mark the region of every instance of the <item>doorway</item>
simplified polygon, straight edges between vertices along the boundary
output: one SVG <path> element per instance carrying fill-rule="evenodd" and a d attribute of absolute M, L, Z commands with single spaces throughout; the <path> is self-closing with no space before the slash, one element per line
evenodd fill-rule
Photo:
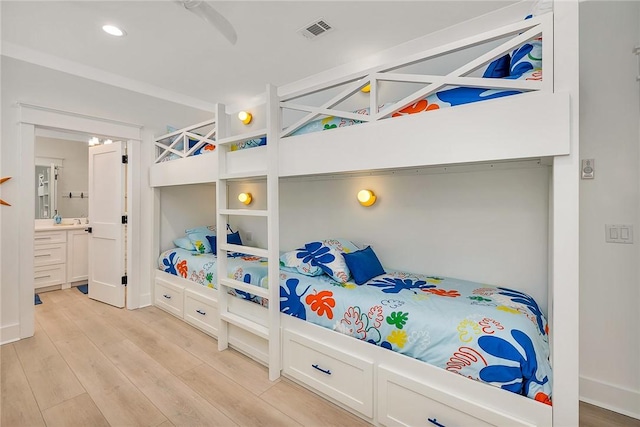
<path fill-rule="evenodd" d="M 35 199 L 37 190 L 33 183 L 36 170 L 35 165 L 35 141 L 36 129 L 48 129 L 59 132 L 88 134 L 120 140 L 128 151 L 129 159 L 125 182 L 128 195 L 124 207 L 128 217 L 128 227 L 131 232 L 140 226 L 139 207 L 135 201 L 140 199 L 140 188 L 133 188 L 131 176 L 138 173 L 139 158 L 130 154 L 138 153 L 141 139 L 141 126 L 80 114 L 20 103 L 19 110 L 21 172 L 20 177 L 20 191 L 24 196 L 24 202 L 21 206 L 19 263 L 20 281 L 20 339 L 32 336 L 34 332 L 34 307 L 33 303 L 34 287 L 34 224 L 33 215 L 36 209 Z M 126 253 L 133 255 L 126 258 L 125 270 L 131 280 L 126 288 L 127 308 L 138 308 L 138 283 L 139 272 L 131 268 L 135 260 L 136 250 L 139 254 L 139 241 L 130 237 L 126 242 Z"/>

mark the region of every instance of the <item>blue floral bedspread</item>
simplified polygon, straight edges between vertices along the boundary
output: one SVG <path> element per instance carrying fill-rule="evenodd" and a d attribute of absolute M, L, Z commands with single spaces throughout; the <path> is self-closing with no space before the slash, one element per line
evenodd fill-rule
<path fill-rule="evenodd" d="M 548 325 L 538 305 L 529 295 L 514 290 L 455 279 L 402 272 L 389 272 L 359 286 L 352 282 L 341 284 L 325 275 L 310 277 L 286 267 L 280 267 L 280 309 L 284 313 L 423 361 L 446 370 L 550 404 L 552 372 L 549 360 Z M 160 270 L 192 280 L 204 286 L 215 287 L 217 257 L 176 248 L 163 252 L 158 261 Z M 228 258 L 229 277 L 266 288 L 267 280 L 267 259 L 251 256 Z M 266 306 L 269 301 L 235 289 L 231 294 Z"/>
<path fill-rule="evenodd" d="M 178 276 L 182 277 L 211 288 L 217 288 L 217 257 L 211 253 L 203 254 L 179 248 L 174 248 L 161 253 L 158 259 L 158 266 L 160 270 Z M 228 275 L 237 280 L 266 288 L 267 280 L 267 266 L 266 259 L 253 256 L 238 255 L 227 259 Z M 240 290 L 231 290 L 230 294 L 264 305 L 268 304 L 266 300 Z"/>
<path fill-rule="evenodd" d="M 391 272 L 373 279 L 360 286 L 350 282 L 341 285 L 325 275 L 313 277 L 303 275 L 292 269 L 282 268 L 281 273 L 281 311 L 287 314 L 423 361 L 455 373 L 551 404 L 551 383 L 552 375 L 549 359 L 548 330 L 547 322 L 533 298 L 518 291 L 454 279 L 399 272 Z"/>

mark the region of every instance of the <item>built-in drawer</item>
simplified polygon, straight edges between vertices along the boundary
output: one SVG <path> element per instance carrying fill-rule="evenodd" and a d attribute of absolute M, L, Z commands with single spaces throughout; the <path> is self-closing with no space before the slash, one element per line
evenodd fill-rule
<path fill-rule="evenodd" d="M 184 288 L 176 286 L 161 279 L 155 278 L 154 299 L 154 304 L 158 307 L 165 310 L 178 317 L 182 317 L 184 302 Z"/>
<path fill-rule="evenodd" d="M 55 264 L 57 265 L 42 266 L 34 267 L 34 287 L 35 289 L 49 286 L 62 284 L 66 282 L 66 275 L 65 277 L 66 268 L 65 264 Z"/>
<path fill-rule="evenodd" d="M 66 262 L 66 243 L 54 243 L 52 244 L 37 244 L 34 248 L 34 266 L 40 266 L 64 263 Z"/>
<path fill-rule="evenodd" d="M 218 310 L 216 301 L 210 299 L 186 289 L 184 298 L 184 320 L 202 330 L 214 336 L 217 336 L 218 324 Z"/>
<path fill-rule="evenodd" d="M 66 230 L 62 230 L 60 231 L 36 231 L 34 234 L 34 242 L 36 246 L 43 244 L 58 243 L 66 243 Z"/>
<path fill-rule="evenodd" d="M 373 417 L 373 363 L 349 353 L 341 351 L 304 336 L 285 329 L 283 336 L 283 368 L 285 373 L 318 391 L 355 410 L 369 418 Z"/>
<path fill-rule="evenodd" d="M 383 367 L 378 366 L 378 420 L 380 424 L 388 426 L 414 426 L 437 427 L 468 426 L 527 426 L 531 427 L 534 425 L 522 421 L 480 405 L 469 399 L 460 397 L 449 391 L 442 390 L 414 380 L 409 377 Z"/>

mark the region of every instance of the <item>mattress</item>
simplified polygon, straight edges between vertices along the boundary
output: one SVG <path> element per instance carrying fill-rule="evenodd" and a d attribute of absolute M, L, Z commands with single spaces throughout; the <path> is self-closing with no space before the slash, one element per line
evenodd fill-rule
<path fill-rule="evenodd" d="M 180 248 L 172 248 L 161 253 L 158 259 L 158 268 L 167 273 L 182 277 L 209 288 L 216 288 L 217 270 L 217 257 L 211 253 L 202 254 Z M 267 288 L 267 263 L 265 258 L 236 254 L 227 259 L 228 276 L 243 282 Z M 252 295 L 240 290 L 231 290 L 230 294 L 265 306 L 268 302 L 260 297 Z"/>
<path fill-rule="evenodd" d="M 280 309 L 283 313 L 425 362 L 448 371 L 550 404 L 552 375 L 547 322 L 540 308 L 532 297 L 520 291 L 457 279 L 396 271 L 388 272 L 361 285 L 352 282 L 338 283 L 325 274 L 313 277 L 301 274 L 296 269 L 280 266 Z M 176 248 L 163 252 L 157 261 L 161 270 L 193 281 L 207 287 L 215 288 L 217 257 Z M 263 287 L 267 286 L 267 263 L 265 258 L 238 255 L 228 259 L 228 274 L 237 280 Z M 235 289 L 231 294 L 264 306 L 269 305 L 267 300 Z"/>
<path fill-rule="evenodd" d="M 549 360 L 548 323 L 533 298 L 519 291 L 456 279 L 403 272 L 389 272 L 359 286 L 350 282 L 339 284 L 326 275 L 311 277 L 285 267 L 281 272 L 281 312 L 423 361 L 447 370 L 551 405 L 551 388 L 552 372 Z"/>

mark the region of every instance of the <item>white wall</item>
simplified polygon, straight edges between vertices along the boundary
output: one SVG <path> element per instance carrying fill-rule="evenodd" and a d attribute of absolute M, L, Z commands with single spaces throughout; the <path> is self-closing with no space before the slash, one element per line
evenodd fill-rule
<path fill-rule="evenodd" d="M 152 156 L 152 136 L 166 133 L 166 125 L 182 127 L 209 118 L 209 113 L 114 87 L 8 58 L 2 57 L 1 93 L 2 123 L 1 167 L 3 176 L 19 177 L 20 153 L 18 130 L 17 103 L 22 102 L 95 116 L 144 125 L 143 132 L 141 172 L 142 199 L 140 203 L 144 226 L 140 235 L 140 275 L 141 301 L 149 303 L 150 287 L 150 272 L 156 256 L 151 254 L 152 212 L 153 200 L 151 191 L 148 187 L 148 169 Z M 20 240 L 19 215 L 23 198 L 33 196 L 19 194 L 17 178 L 3 184 L 2 197 L 14 206 L 7 208 L 3 206 L 1 227 L 2 239 L 0 285 L 1 300 L 0 343 L 19 338 L 19 291 L 21 281 L 31 281 L 28 277 L 20 277 L 17 267 L 19 260 L 17 245 L 32 243 Z"/>
<path fill-rule="evenodd" d="M 519 169 L 488 170 L 492 167 L 448 168 L 449 172 L 441 173 L 444 168 L 433 168 L 427 173 L 405 172 L 355 177 L 329 177 L 280 180 L 280 247 L 282 251 L 296 248 L 313 239 L 346 238 L 357 244 L 370 243 L 385 266 L 390 268 L 459 278 L 520 289 L 532 294 L 546 313 L 547 305 L 547 249 L 549 172 L 547 167 L 533 166 Z M 266 239 L 264 219 L 246 217 L 235 220 L 233 224 L 239 228 L 243 239 L 251 232 L 255 245 L 264 247 Z M 255 198 L 251 208 L 264 208 L 264 184 L 253 183 L 230 185 L 230 207 L 234 207 L 237 192 L 250 190 Z M 355 197 L 361 188 L 370 188 L 379 198 L 371 208 L 360 207 Z"/>
<path fill-rule="evenodd" d="M 185 236 L 185 229 L 216 224 L 216 205 L 215 192 L 216 188 L 214 184 L 198 184 L 194 185 L 161 187 L 160 194 L 160 251 L 175 247 L 172 242 L 176 238 Z"/>
<path fill-rule="evenodd" d="M 58 174 L 57 197 L 56 197 L 58 213 L 65 218 L 88 217 L 88 198 L 68 198 L 69 193 L 83 193 L 88 195 L 88 152 L 89 148 L 87 142 L 75 141 L 44 137 L 36 137 L 35 146 L 35 157 L 56 157 L 63 160 L 63 167 L 59 169 Z"/>
<path fill-rule="evenodd" d="M 640 3 L 621 1 L 599 1 L 580 3 L 580 157 L 595 159 L 595 180 L 581 180 L 580 194 L 580 394 L 582 399 L 640 418 L 640 330 L 640 300 L 639 263 L 640 226 L 639 215 L 640 193 L 639 155 L 640 99 L 636 76 L 640 74 L 637 57 L 632 50 L 640 41 Z M 605 243 L 605 224 L 634 224 L 635 240 L 633 245 Z"/>

